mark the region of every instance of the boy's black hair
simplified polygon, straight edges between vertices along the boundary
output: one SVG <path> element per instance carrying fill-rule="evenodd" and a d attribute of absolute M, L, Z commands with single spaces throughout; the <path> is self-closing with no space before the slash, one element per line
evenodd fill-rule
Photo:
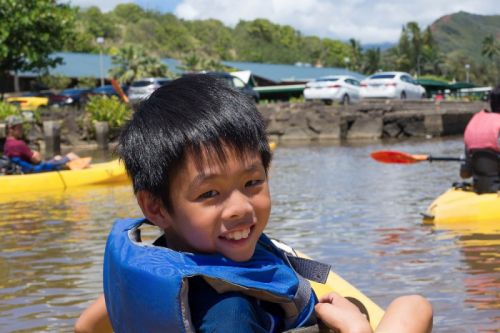
<path fill-rule="evenodd" d="M 272 158 L 266 135 L 264 122 L 252 99 L 230 87 L 224 82 L 208 75 L 198 74 L 183 77 L 159 88 L 148 98 L 141 103 L 129 122 L 125 126 L 119 139 L 118 152 L 132 180 L 135 193 L 144 190 L 161 199 L 169 212 L 173 212 L 171 201 L 171 181 L 177 170 L 184 163 L 187 153 L 193 153 L 198 167 L 202 166 L 204 156 L 214 156 L 220 162 L 224 162 L 227 154 L 223 145 L 230 147 L 243 159 L 248 152 L 256 152 L 260 154 L 266 173 Z"/>
<path fill-rule="evenodd" d="M 500 84 L 499 84 L 491 91 L 489 96 L 491 111 L 496 113 L 500 113 Z"/>

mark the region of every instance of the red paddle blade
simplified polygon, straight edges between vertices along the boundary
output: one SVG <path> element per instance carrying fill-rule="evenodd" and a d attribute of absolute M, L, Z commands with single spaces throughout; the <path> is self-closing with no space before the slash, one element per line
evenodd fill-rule
<path fill-rule="evenodd" d="M 395 151 L 377 151 L 372 153 L 371 152 L 371 157 L 375 160 L 382 163 L 410 164 L 428 160 L 428 155 L 413 155 L 401 152 Z"/>

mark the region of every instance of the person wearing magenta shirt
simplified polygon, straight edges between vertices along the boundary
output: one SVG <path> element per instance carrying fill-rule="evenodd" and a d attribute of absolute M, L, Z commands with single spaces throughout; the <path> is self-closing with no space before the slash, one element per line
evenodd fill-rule
<path fill-rule="evenodd" d="M 79 156 L 73 153 L 69 153 L 64 156 L 56 156 L 48 161 L 43 161 L 41 154 L 37 151 L 32 151 L 22 138 L 24 133 L 23 128 L 23 119 L 19 116 L 12 115 L 6 118 L 7 131 L 7 135 L 4 147 L 4 155 L 11 159 L 15 163 L 21 166 L 23 172 L 26 173 L 59 170 L 64 167 L 67 162 L 79 158 Z"/>
<path fill-rule="evenodd" d="M 474 189 L 478 194 L 485 193 L 492 193 L 500 191 L 500 84 L 491 91 L 489 97 L 491 110 L 484 109 L 474 115 L 468 124 L 464 132 L 465 154 L 465 161 L 461 166 L 459 175 L 463 178 L 473 177 L 473 185 Z"/>

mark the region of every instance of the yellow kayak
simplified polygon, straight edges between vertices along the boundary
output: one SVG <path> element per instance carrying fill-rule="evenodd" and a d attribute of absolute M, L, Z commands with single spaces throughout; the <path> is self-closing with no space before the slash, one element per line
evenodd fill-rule
<path fill-rule="evenodd" d="M 368 314 L 367 316 L 370 322 L 372 329 L 375 330 L 385 312 L 375 303 L 360 291 L 344 279 L 334 272 L 330 271 L 326 284 L 321 284 L 310 280 L 310 282 L 317 296 L 320 297 L 333 291 L 344 297 L 353 298 L 361 302 Z"/>
<path fill-rule="evenodd" d="M 93 164 L 88 168 L 79 170 L 68 170 L 29 174 L 17 175 L 8 175 L 0 176 L 0 195 L 4 195 L 28 192 L 39 192 L 62 189 L 87 185 L 127 182 L 128 178 L 124 166 L 117 159 L 109 162 Z"/>
<path fill-rule="evenodd" d="M 427 211 L 424 215 L 424 223 L 439 226 L 444 226 L 454 229 L 469 229 L 476 232 L 484 232 L 488 233 L 498 231 L 500 231 L 500 194 L 496 193 L 483 194 L 479 195 L 472 191 L 466 189 L 456 188 L 451 188 L 440 196 L 428 207 Z"/>
<path fill-rule="evenodd" d="M 330 270 L 327 280 L 325 284 L 318 283 L 313 281 L 309 281 L 318 298 L 333 291 L 344 297 L 348 298 L 355 304 L 360 307 L 359 303 L 361 303 L 364 309 L 359 309 L 366 314 L 371 326 L 374 331 L 384 315 L 384 310 L 350 283 L 334 272 Z M 300 257 L 311 259 L 306 255 L 298 251 L 292 249 L 292 251 Z"/>

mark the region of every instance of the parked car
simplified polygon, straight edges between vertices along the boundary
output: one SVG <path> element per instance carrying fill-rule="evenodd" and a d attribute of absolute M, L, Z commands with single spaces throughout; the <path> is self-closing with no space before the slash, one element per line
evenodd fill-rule
<path fill-rule="evenodd" d="M 115 90 L 112 85 L 106 85 L 98 87 L 97 87 L 84 94 L 82 94 L 81 99 L 81 104 L 85 104 L 91 96 L 97 95 L 114 96 L 120 98 L 119 94 Z M 120 85 L 122 89 L 125 93 L 126 95 L 128 87 L 125 85 Z"/>
<path fill-rule="evenodd" d="M 425 89 L 421 86 L 412 78 L 410 74 L 403 72 L 380 72 L 370 76 L 361 82 L 361 98 L 379 98 L 402 99 L 418 99 L 425 98 Z"/>
<path fill-rule="evenodd" d="M 157 78 L 151 77 L 153 78 L 145 78 L 138 80 L 132 82 L 129 88 L 128 93 L 129 102 L 134 103 L 138 102 L 141 100 L 146 98 L 158 88 L 166 84 L 172 80 L 165 78 Z"/>
<path fill-rule="evenodd" d="M 40 92 L 26 92 L 16 97 L 8 97 L 6 100 L 7 102 L 18 106 L 21 111 L 34 111 L 41 107 L 46 107 L 49 103 L 49 97 L 55 94 L 49 91 L 42 91 Z"/>
<path fill-rule="evenodd" d="M 303 94 L 306 101 L 313 100 L 321 100 L 327 104 L 331 104 L 335 101 L 344 104 L 348 104 L 352 102 L 359 101 L 360 97 L 360 82 L 354 77 L 342 75 L 333 75 L 331 76 L 324 76 L 311 81 L 306 84 Z"/>
<path fill-rule="evenodd" d="M 244 81 L 237 77 L 225 72 L 207 72 L 206 74 L 220 79 L 226 82 L 230 87 L 235 88 L 239 90 L 243 93 L 251 97 L 255 102 L 259 101 L 260 97 L 259 93 L 253 89 L 250 85 L 244 82 Z"/>
<path fill-rule="evenodd" d="M 49 96 L 49 106 L 66 106 L 70 105 L 80 107 L 81 103 L 82 96 L 90 92 L 93 89 L 87 88 L 74 88 L 70 89 L 66 89 L 62 90 L 58 95 Z"/>

